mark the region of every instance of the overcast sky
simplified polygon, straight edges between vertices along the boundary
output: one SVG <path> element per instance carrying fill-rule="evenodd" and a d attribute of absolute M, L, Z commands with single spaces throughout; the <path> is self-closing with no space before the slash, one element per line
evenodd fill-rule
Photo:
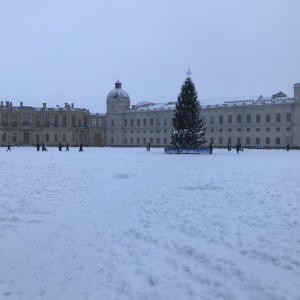
<path fill-rule="evenodd" d="M 284 92 L 293 98 L 293 84 L 300 81 L 300 0 L 127 0 L 102 1 L 92 0 L 0 0 L 0 101 L 10 100 L 17 106 L 21 100 L 28 105 L 39 107 L 46 101 L 49 106 L 62 105 L 66 102 L 101 113 L 106 112 L 106 97 L 118 79 L 122 82 L 122 86 L 130 96 L 132 105 L 142 101 L 163 102 L 176 101 L 189 67 L 202 104 L 208 104 L 213 99 L 235 97 L 269 96 L 280 91 Z"/>

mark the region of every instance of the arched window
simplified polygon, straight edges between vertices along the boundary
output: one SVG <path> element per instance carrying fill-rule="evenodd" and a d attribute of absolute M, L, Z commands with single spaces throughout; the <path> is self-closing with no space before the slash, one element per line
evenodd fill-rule
<path fill-rule="evenodd" d="M 25 144 L 29 144 L 29 137 L 30 137 L 28 132 L 25 132 L 23 136 L 23 143 Z"/>

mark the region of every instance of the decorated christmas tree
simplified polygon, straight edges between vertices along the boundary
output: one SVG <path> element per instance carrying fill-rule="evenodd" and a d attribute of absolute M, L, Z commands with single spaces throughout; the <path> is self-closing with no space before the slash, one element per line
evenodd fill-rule
<path fill-rule="evenodd" d="M 195 85 L 190 77 L 191 73 L 190 70 L 187 71 L 188 76 L 182 86 L 181 91 L 178 97 L 172 121 L 173 126 L 175 130 L 172 135 L 172 146 L 178 148 L 198 148 L 207 141 L 204 139 L 205 131 L 203 127 L 203 118 L 201 118 L 201 107 L 199 102 L 197 98 L 197 93 L 195 89 Z"/>

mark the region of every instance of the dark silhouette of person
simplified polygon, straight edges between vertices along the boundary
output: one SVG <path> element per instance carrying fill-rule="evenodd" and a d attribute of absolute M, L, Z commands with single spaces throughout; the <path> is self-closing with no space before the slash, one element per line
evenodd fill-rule
<path fill-rule="evenodd" d="M 237 154 L 239 154 L 240 148 L 240 144 L 237 144 L 236 147 Z"/>
<path fill-rule="evenodd" d="M 40 149 L 40 145 L 39 142 L 37 142 L 36 147 L 37 147 L 37 151 L 41 150 Z"/>
<path fill-rule="evenodd" d="M 61 150 L 62 152 L 62 146 L 60 142 L 58 146 L 60 152 Z"/>
<path fill-rule="evenodd" d="M 213 151 L 213 149 L 212 142 L 211 144 L 210 142 L 209 149 L 211 155 Z"/>
<path fill-rule="evenodd" d="M 228 151 L 231 151 L 231 145 L 232 144 L 228 143 Z"/>
<path fill-rule="evenodd" d="M 83 147 L 82 142 L 79 146 L 79 151 L 83 151 Z"/>
<path fill-rule="evenodd" d="M 65 151 L 69 151 L 69 146 L 67 141 L 66 146 L 66 147 Z"/>
<path fill-rule="evenodd" d="M 149 142 L 146 147 L 147 151 L 150 151 L 151 146 Z"/>
<path fill-rule="evenodd" d="M 288 143 L 287 147 L 287 151 L 291 150 L 290 149 L 290 145 Z"/>
<path fill-rule="evenodd" d="M 11 151 L 10 144 L 8 144 L 7 149 L 7 151 Z"/>

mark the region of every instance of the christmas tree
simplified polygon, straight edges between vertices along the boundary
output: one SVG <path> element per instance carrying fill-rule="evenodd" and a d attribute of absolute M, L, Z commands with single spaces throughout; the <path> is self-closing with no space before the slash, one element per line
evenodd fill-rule
<path fill-rule="evenodd" d="M 174 128 L 174 132 L 172 135 L 172 143 L 171 141 L 173 147 L 182 148 L 186 147 L 193 148 L 198 148 L 207 141 L 204 139 L 205 131 L 203 127 L 203 119 L 200 115 L 201 111 L 200 103 L 197 99 L 197 93 L 195 89 L 195 86 L 190 77 L 191 72 L 188 69 L 188 76 L 182 86 L 181 91 L 177 99 L 177 101 L 172 122 Z"/>

